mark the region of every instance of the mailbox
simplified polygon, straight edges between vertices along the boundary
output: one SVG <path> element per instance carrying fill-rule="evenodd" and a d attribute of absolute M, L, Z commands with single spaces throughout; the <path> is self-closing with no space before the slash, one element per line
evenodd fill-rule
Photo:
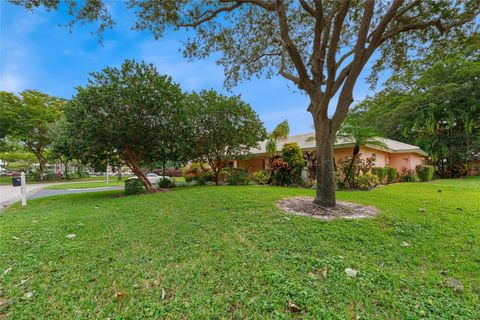
<path fill-rule="evenodd" d="M 12 186 L 14 187 L 21 186 L 21 177 L 12 177 Z"/>

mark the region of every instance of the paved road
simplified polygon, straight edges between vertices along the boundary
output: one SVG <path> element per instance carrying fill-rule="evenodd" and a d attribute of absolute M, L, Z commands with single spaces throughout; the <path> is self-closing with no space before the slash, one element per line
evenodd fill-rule
<path fill-rule="evenodd" d="M 66 184 L 69 184 L 73 182 L 63 182 L 61 183 L 53 183 L 31 184 L 27 184 L 27 195 L 28 199 L 33 199 L 53 195 L 69 194 L 74 193 L 91 192 L 111 190 L 118 190 L 123 188 L 122 186 L 118 186 L 102 188 L 76 189 L 41 190 L 47 186 Z M 20 187 L 13 187 L 10 185 L 0 185 L 0 210 L 12 204 L 21 200 Z M 96 182 L 94 181 L 88 181 L 91 182 Z M 83 183 L 81 182 L 75 182 L 78 183 Z"/>
<path fill-rule="evenodd" d="M 27 198 L 29 199 L 33 199 L 50 196 L 57 195 L 72 194 L 90 192 L 108 191 L 115 190 L 122 190 L 124 186 L 113 186 L 111 187 L 90 188 L 82 189 L 49 189 L 41 190 L 32 195 Z"/>

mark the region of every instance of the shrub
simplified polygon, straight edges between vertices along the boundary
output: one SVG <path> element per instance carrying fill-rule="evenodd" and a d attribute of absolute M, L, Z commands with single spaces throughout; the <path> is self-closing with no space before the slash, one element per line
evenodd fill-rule
<path fill-rule="evenodd" d="M 371 171 L 375 164 L 375 158 L 371 157 L 363 159 L 360 152 L 355 158 L 352 165 L 352 159 L 353 155 L 349 156 L 338 161 L 338 165 L 337 167 L 341 174 L 343 181 L 343 187 L 348 188 L 357 188 L 358 186 L 357 177 L 363 174 L 367 173 Z"/>
<path fill-rule="evenodd" d="M 81 178 L 87 178 L 89 177 L 89 173 L 85 171 L 82 171 L 78 173 L 78 177 Z"/>
<path fill-rule="evenodd" d="M 255 183 L 261 185 L 267 184 L 269 179 L 269 175 L 266 171 L 262 170 L 257 172 L 256 172 L 251 175 L 251 180 Z"/>
<path fill-rule="evenodd" d="M 174 180 L 173 179 L 165 178 L 162 177 L 158 182 L 157 184 L 159 188 L 174 188 L 176 185 Z"/>
<path fill-rule="evenodd" d="M 367 190 L 372 188 L 379 184 L 379 178 L 374 174 L 368 172 L 358 176 L 356 180 L 357 184 L 360 189 L 365 189 Z"/>
<path fill-rule="evenodd" d="M 56 173 L 52 171 L 47 171 L 45 174 L 44 179 L 47 180 L 53 180 L 57 179 Z"/>
<path fill-rule="evenodd" d="M 143 193 L 145 190 L 144 186 L 141 180 L 136 177 L 132 177 L 125 180 L 125 194 L 128 195 L 133 195 Z"/>
<path fill-rule="evenodd" d="M 248 184 L 248 174 L 245 168 L 229 168 L 224 171 L 228 172 L 227 183 L 230 185 L 244 185 Z"/>
<path fill-rule="evenodd" d="M 387 183 L 392 183 L 396 181 L 398 176 L 398 170 L 396 168 L 392 167 L 385 167 L 387 170 L 386 176 L 387 178 Z"/>
<path fill-rule="evenodd" d="M 185 179 L 186 182 L 196 182 L 200 185 L 204 185 L 209 181 L 213 181 L 214 177 L 214 175 L 212 171 L 205 165 L 201 163 L 191 163 L 189 166 L 184 168 L 183 171 L 183 175 Z"/>
<path fill-rule="evenodd" d="M 421 182 L 422 181 L 429 181 L 433 179 L 434 173 L 435 170 L 433 166 L 429 165 L 420 165 L 416 166 L 416 171 L 417 175 Z"/>
<path fill-rule="evenodd" d="M 68 180 L 72 180 L 77 178 L 78 176 L 77 174 L 72 172 L 69 172 L 65 174 L 65 178 Z"/>
<path fill-rule="evenodd" d="M 402 182 L 416 182 L 417 180 L 417 178 L 415 174 L 415 171 L 411 169 L 407 169 L 406 167 L 402 167 L 402 169 L 399 176 L 399 180 Z"/>
<path fill-rule="evenodd" d="M 378 177 L 379 181 L 379 183 L 384 183 L 387 177 L 388 172 L 388 168 L 386 167 L 373 167 L 371 171 L 372 171 L 373 175 L 374 174 Z"/>

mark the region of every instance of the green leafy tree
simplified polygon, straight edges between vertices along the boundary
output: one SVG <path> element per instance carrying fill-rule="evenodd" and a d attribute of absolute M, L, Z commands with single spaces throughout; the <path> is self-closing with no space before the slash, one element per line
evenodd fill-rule
<path fill-rule="evenodd" d="M 310 101 L 307 110 L 312 114 L 317 140 L 316 172 L 317 178 L 316 203 L 327 207 L 335 205 L 335 186 L 333 148 L 336 134 L 345 118 L 354 99 L 353 90 L 361 73 L 372 59 L 373 64 L 371 80 L 375 82 L 377 72 L 387 68 L 401 69 L 407 65 L 412 53 L 419 54 L 475 31 L 478 27 L 477 18 L 480 11 L 480 3 L 476 0 L 439 1 L 433 0 L 352 1 L 348 0 L 327 1 L 323 0 L 218 0 L 150 1 L 129 0 L 128 7 L 134 11 L 137 17 L 135 24 L 136 30 L 150 30 L 157 39 L 171 28 L 190 28 L 197 32 L 185 45 L 184 55 L 189 58 L 202 58 L 221 52 L 218 61 L 225 69 L 227 87 L 256 76 L 271 76 L 279 74 L 290 81 L 308 96 Z M 73 1 L 69 2 L 70 12 L 73 16 L 71 23 L 100 20 L 100 32 L 113 23 L 104 1 Z M 11 0 L 29 9 L 43 5 L 49 9 L 58 9 L 58 1 L 44 0 Z"/>
<path fill-rule="evenodd" d="M 135 175 L 141 180 L 148 191 L 152 191 L 153 187 L 147 178 L 143 168 L 156 161 L 177 160 L 180 152 L 179 147 L 184 145 L 184 141 L 190 139 L 186 134 L 190 131 L 186 121 L 179 121 L 185 117 L 186 109 L 184 101 L 184 95 L 178 85 L 172 82 L 170 77 L 159 74 L 153 65 L 127 60 L 118 68 L 107 67 L 101 72 L 92 73 L 87 85 L 77 88 L 77 92 L 66 112 L 68 130 L 70 137 L 74 138 L 77 149 L 82 149 L 77 155 L 86 161 L 92 163 L 115 163 L 119 158 L 127 164 Z"/>
<path fill-rule="evenodd" d="M 3 167 L 8 170 L 10 170 L 9 166 L 11 163 L 22 162 L 32 162 L 37 158 L 32 153 L 19 150 L 17 151 L 5 152 L 1 152 L 0 155 L 0 159 L 3 163 Z"/>
<path fill-rule="evenodd" d="M 350 164 L 347 170 L 344 179 L 345 184 L 350 177 L 355 163 L 359 154 L 361 147 L 367 146 L 373 146 L 383 148 L 387 148 L 386 144 L 380 139 L 381 134 L 370 128 L 362 125 L 355 116 L 351 116 L 348 120 L 344 122 L 342 126 L 337 135 L 337 139 L 344 139 L 350 141 L 354 144 Z"/>
<path fill-rule="evenodd" d="M 2 114 L 6 114 L 9 122 L 8 128 L 3 129 L 9 137 L 19 140 L 22 145 L 37 158 L 39 165 L 40 180 L 43 180 L 47 161 L 47 150 L 52 142 L 52 137 L 48 134 L 49 126 L 60 118 L 65 104 L 64 100 L 33 90 L 26 90 L 17 95 L 4 91 L 0 92 L 0 106 Z"/>
<path fill-rule="evenodd" d="M 192 93 L 190 97 L 190 106 L 192 113 L 192 119 L 194 130 L 194 151 L 197 159 L 207 162 L 214 174 L 214 181 L 218 185 L 220 172 L 228 163 L 228 161 L 247 155 L 251 148 L 258 147 L 260 141 L 265 139 L 266 135 L 265 129 L 262 122 L 259 118 L 257 113 L 246 103 L 241 100 L 239 96 L 235 96 L 229 97 L 219 94 L 212 90 L 204 90 L 199 93 Z"/>
<path fill-rule="evenodd" d="M 480 54 L 477 49 L 468 46 L 464 51 L 450 55 L 439 57 L 426 69 L 419 70 L 414 81 L 409 82 L 407 86 L 400 85 L 398 80 L 393 87 L 389 87 L 372 98 L 368 99 L 358 106 L 359 117 L 362 123 L 368 123 L 389 137 L 418 145 L 429 153 L 439 175 L 443 177 L 452 177 L 460 175 L 465 172 L 461 168 L 469 161 L 480 159 L 480 87 L 478 79 L 480 72 Z"/>

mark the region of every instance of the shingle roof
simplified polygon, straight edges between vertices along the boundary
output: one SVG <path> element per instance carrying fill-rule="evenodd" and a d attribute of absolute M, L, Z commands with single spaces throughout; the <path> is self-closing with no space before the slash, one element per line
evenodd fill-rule
<path fill-rule="evenodd" d="M 377 139 L 383 142 L 387 147 L 387 149 L 367 144 L 367 146 L 374 149 L 381 150 L 391 153 L 399 153 L 410 152 L 417 153 L 426 157 L 428 154 L 417 146 L 408 144 L 390 139 L 377 137 Z M 316 143 L 312 137 L 314 137 L 314 132 L 310 132 L 308 133 L 290 136 L 285 139 L 279 139 L 277 143 L 277 149 L 281 149 L 285 143 L 297 142 L 301 149 L 315 149 Z M 352 147 L 354 142 L 352 139 L 345 139 L 337 139 L 334 148 L 337 149 Z M 255 148 L 251 149 L 251 153 L 255 155 L 266 153 L 266 147 L 267 139 L 259 143 L 259 148 Z"/>

